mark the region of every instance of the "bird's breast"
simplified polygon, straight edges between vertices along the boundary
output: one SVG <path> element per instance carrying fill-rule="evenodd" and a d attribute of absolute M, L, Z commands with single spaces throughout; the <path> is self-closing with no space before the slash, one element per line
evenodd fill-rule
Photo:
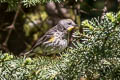
<path fill-rule="evenodd" d="M 44 42 L 45 43 L 41 46 L 43 50 L 43 52 L 50 54 L 62 52 L 68 45 L 68 41 L 66 36 L 65 38 L 65 34 L 62 32 L 60 32 L 56 31 L 58 32 L 54 33 L 53 37 L 54 35 L 54 40 L 53 38 L 51 42 L 51 38 L 50 41 Z"/>

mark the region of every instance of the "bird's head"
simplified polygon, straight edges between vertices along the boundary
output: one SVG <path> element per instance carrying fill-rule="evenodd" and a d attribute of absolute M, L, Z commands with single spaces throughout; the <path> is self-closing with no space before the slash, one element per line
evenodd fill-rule
<path fill-rule="evenodd" d="M 58 23 L 61 27 L 62 25 L 62 29 L 63 28 L 69 32 L 73 30 L 74 29 L 78 29 L 78 25 L 76 24 L 75 23 L 73 20 L 69 19 L 63 19 L 58 22 Z"/>

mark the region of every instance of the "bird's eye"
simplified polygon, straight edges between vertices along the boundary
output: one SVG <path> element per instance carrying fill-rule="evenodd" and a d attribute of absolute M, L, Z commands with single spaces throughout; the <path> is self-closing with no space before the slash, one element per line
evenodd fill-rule
<path fill-rule="evenodd" d="M 73 23 L 68 23 L 68 25 L 71 25 Z"/>

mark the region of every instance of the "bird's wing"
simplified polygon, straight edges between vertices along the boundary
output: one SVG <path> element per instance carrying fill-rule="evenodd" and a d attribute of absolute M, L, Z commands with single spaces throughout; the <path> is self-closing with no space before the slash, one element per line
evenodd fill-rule
<path fill-rule="evenodd" d="M 44 35 L 39 39 L 38 40 L 34 46 L 33 45 L 33 49 L 37 47 L 38 46 L 42 46 L 40 45 L 44 42 L 51 41 L 51 43 L 54 39 L 54 33 L 55 32 L 51 31 L 55 29 L 54 28 L 50 29 L 47 33 L 46 31 L 46 34 Z"/>

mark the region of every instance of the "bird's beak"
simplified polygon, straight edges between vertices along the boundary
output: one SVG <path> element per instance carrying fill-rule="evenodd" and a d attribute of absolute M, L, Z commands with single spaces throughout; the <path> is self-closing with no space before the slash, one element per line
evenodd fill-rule
<path fill-rule="evenodd" d="M 68 31 L 72 31 L 74 29 L 79 29 L 79 27 L 76 23 L 74 26 L 68 27 Z"/>

